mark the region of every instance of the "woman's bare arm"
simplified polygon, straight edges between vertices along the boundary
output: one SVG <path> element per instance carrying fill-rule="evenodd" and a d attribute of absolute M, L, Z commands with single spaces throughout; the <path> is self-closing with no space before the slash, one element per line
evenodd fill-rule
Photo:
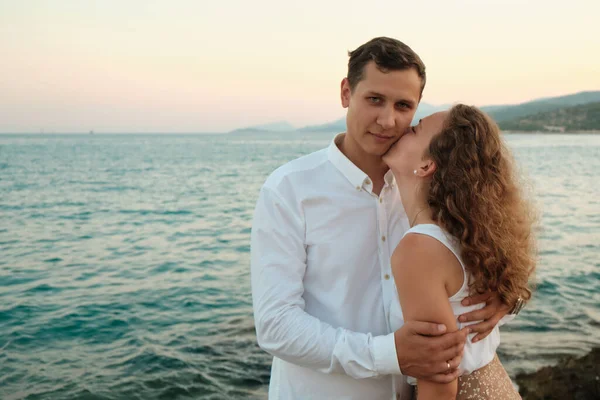
<path fill-rule="evenodd" d="M 425 235 L 409 234 L 403 238 L 392 256 L 392 267 L 405 321 L 422 321 L 445 324 L 450 332 L 457 331 L 457 322 L 449 302 L 448 283 L 458 273 L 462 274 L 462 270 L 458 261 L 451 251 L 434 238 Z M 441 399 L 455 399 L 457 390 L 457 380 L 444 384 L 426 381 L 418 380 L 418 400 Z"/>

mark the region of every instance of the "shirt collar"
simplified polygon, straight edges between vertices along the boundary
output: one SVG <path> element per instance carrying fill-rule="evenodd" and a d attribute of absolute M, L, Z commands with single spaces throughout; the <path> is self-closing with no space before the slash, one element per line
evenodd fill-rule
<path fill-rule="evenodd" d="M 345 134 L 343 133 L 337 135 L 332 141 L 328 149 L 328 158 L 330 161 L 345 177 L 357 190 L 364 188 L 370 191 L 372 190 L 372 183 L 368 175 L 359 168 L 344 155 L 339 148 L 338 145 L 342 141 Z M 394 187 L 395 180 L 392 171 L 388 170 L 384 177 L 387 186 Z"/>
<path fill-rule="evenodd" d="M 393 188 L 395 185 L 395 178 L 392 171 L 390 170 L 388 170 L 385 175 L 384 178 L 385 182 L 385 186 L 389 186 Z"/>

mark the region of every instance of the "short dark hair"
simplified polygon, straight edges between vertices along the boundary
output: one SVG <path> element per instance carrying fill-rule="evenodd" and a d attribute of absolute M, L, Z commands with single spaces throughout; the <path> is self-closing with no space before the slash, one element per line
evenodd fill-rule
<path fill-rule="evenodd" d="M 417 72 L 421 80 L 421 96 L 426 82 L 426 76 L 425 65 L 421 59 L 409 46 L 398 40 L 386 37 L 377 37 L 362 45 L 353 51 L 348 52 L 349 57 L 347 78 L 349 83 L 350 88 L 353 92 L 358 83 L 364 78 L 364 68 L 369 62 L 374 61 L 379 70 L 383 72 L 403 70 L 414 68 Z"/>

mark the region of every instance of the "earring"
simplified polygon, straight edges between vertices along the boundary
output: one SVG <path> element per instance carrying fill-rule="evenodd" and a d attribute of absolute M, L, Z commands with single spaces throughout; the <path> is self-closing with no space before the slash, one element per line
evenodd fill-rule
<path fill-rule="evenodd" d="M 414 175 L 417 175 L 417 170 L 415 170 L 413 171 Z"/>

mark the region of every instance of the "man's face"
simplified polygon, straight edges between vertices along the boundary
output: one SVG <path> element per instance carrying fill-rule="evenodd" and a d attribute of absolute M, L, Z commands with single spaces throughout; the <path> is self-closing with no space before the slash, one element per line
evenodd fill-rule
<path fill-rule="evenodd" d="M 405 70 L 381 72 L 373 61 L 364 67 L 363 78 L 356 86 L 352 93 L 347 78 L 342 83 L 341 92 L 342 104 L 344 108 L 348 108 L 347 117 L 347 136 L 352 140 L 367 154 L 381 156 L 386 153 L 392 144 L 396 142 L 410 125 L 419 102 L 421 91 L 421 80 L 416 70 L 412 68 Z"/>

